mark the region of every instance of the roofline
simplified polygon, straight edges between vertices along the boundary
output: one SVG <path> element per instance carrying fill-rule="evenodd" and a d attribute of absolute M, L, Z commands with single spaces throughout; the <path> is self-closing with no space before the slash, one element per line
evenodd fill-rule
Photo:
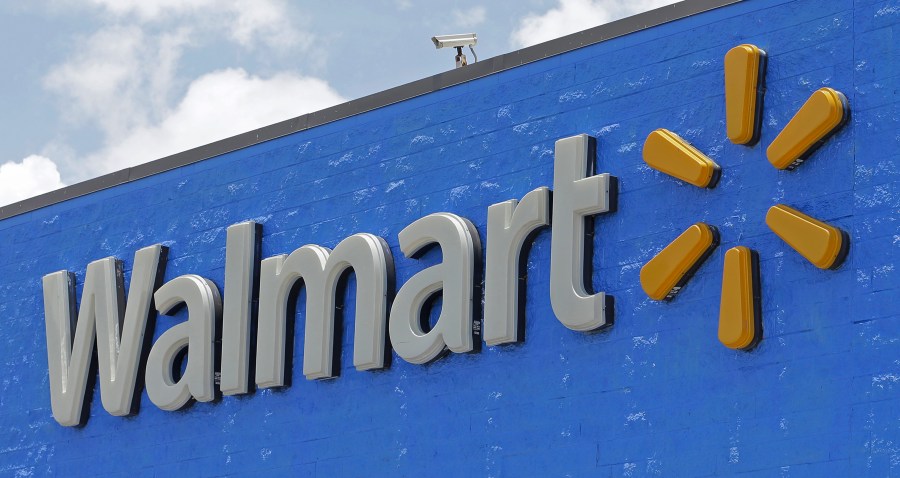
<path fill-rule="evenodd" d="M 19 215 L 71 199 L 144 178 L 284 136 L 366 112 L 540 60 L 731 4 L 738 3 L 743 0 L 687 0 L 656 9 L 471 64 L 463 68 L 454 69 L 321 110 L 283 121 L 152 161 L 101 176 L 8 205 L 0 207 L 0 220 Z"/>

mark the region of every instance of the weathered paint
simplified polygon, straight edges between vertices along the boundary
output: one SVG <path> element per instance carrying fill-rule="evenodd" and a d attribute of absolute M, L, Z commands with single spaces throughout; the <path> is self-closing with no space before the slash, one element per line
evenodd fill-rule
<path fill-rule="evenodd" d="M 893 3 L 843 0 L 754 0 L 673 22 L 2 221 L 0 263 L 0 474 L 240 475 L 281 473 L 295 476 L 412 475 L 426 471 L 466 476 L 653 475 L 733 475 L 886 476 L 900 467 L 900 393 L 897 211 L 900 206 L 900 105 L 896 97 L 900 73 L 893 33 L 900 24 L 900 12 Z M 484 348 L 473 354 L 452 354 L 425 367 L 394 358 L 386 372 L 357 372 L 352 364 L 352 333 L 344 332 L 339 380 L 303 381 L 301 354 L 295 354 L 292 387 L 201 403 L 176 413 L 158 410 L 142 391 L 141 412 L 130 420 L 108 415 L 100 406 L 97 389 L 85 428 L 59 427 L 50 413 L 40 277 L 62 269 L 74 270 L 80 288 L 88 262 L 112 255 L 124 260 L 127 275 L 135 249 L 160 242 L 170 248 L 165 280 L 196 272 L 223 288 L 226 227 L 250 219 L 263 225 L 261 257 L 289 252 L 308 242 L 331 247 L 356 231 L 386 237 L 395 259 L 398 284 L 440 259 L 433 251 L 416 261 L 404 258 L 396 234 L 416 219 L 435 212 L 451 212 L 470 219 L 484 237 L 487 207 L 552 183 L 554 141 L 583 132 L 596 137 L 600 170 L 618 178 L 618 209 L 594 219 L 593 287 L 615 297 L 615 325 L 593 335 L 569 330 L 554 319 L 549 300 L 550 230 L 539 232 L 528 256 L 525 343 Z M 727 350 L 716 337 L 723 253 L 738 244 L 759 251 L 764 339 L 750 352 Z M 766 161 L 765 149 L 812 92 L 825 85 L 843 91 L 852 106 L 852 120 L 794 172 L 775 170 Z M 732 144 L 726 137 L 723 76 L 724 53 L 739 43 L 753 43 L 768 52 L 768 68 L 760 143 L 751 148 Z M 722 244 L 672 303 L 651 302 L 639 287 L 639 268 L 687 226 L 701 220 L 719 228 Z M 786 203 L 851 233 L 850 255 L 837 270 L 820 270 L 785 245 L 764 223 L 766 210 L 775 203 Z M 686 186 L 643 165 L 640 144 L 660 126 L 676 131 L 723 168 L 714 190 Z M 302 313 L 294 329 L 294 351 L 303 350 Z M 155 324 L 154 339 L 177 321 L 161 317 Z M 345 300 L 344 317 L 353 317 L 353 300 Z"/>

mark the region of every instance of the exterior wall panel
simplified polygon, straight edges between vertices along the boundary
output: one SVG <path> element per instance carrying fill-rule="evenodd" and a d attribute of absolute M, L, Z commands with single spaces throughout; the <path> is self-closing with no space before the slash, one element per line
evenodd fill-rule
<path fill-rule="evenodd" d="M 900 209 L 898 63 L 894 34 L 900 23 L 900 9 L 892 2 L 836 0 L 754 0 L 688 17 L 112 187 L 0 221 L 0 476 L 178 475 L 405 476 L 425 473 L 452 476 L 733 476 L 889 476 L 900 466 L 900 317 L 897 213 Z M 129 418 L 112 417 L 102 409 L 96 388 L 85 427 L 63 428 L 51 418 L 41 276 L 63 269 L 76 273 L 79 297 L 87 263 L 110 255 L 125 261 L 126 285 L 135 250 L 160 242 L 170 248 L 164 279 L 197 273 L 224 287 L 225 228 L 246 219 L 262 223 L 262 258 L 314 244 L 331 247 L 355 232 L 383 236 L 394 254 L 398 287 L 419 271 L 442 260 L 438 249 L 408 260 L 399 249 L 396 233 L 415 220 L 433 212 L 451 212 L 472 220 L 485 242 L 487 207 L 553 183 L 554 141 L 583 132 L 597 138 L 597 171 L 618 177 L 618 209 L 594 218 L 592 286 L 615 297 L 615 325 L 598 333 L 574 333 L 555 319 L 549 300 L 550 230 L 542 229 L 528 250 L 525 342 L 449 355 L 425 366 L 408 364 L 395 355 L 386 371 L 358 372 L 352 366 L 355 279 L 346 287 L 340 378 L 307 382 L 301 372 L 305 296 L 297 305 L 292 386 L 194 404 L 176 413 L 156 409 L 143 391 L 139 413 Z M 716 338 L 724 252 L 741 244 L 759 252 L 762 298 L 763 340 L 750 352 L 727 350 Z M 775 170 L 765 158 L 765 148 L 813 91 L 826 85 L 849 98 L 851 121 L 794 172 Z M 724 54 L 739 43 L 754 43 L 769 54 L 761 140 L 755 147 L 733 145 L 726 137 L 723 73 Z M 722 242 L 673 302 L 650 301 L 640 288 L 639 268 L 687 227 L 699 220 L 718 227 Z M 837 270 L 819 270 L 781 241 L 763 222 L 767 209 L 780 202 L 849 232 L 850 254 Z M 656 128 L 672 129 L 723 167 L 715 189 L 697 189 L 648 168 L 640 156 L 644 138 Z M 154 338 L 187 316 L 183 313 L 156 318 Z"/>

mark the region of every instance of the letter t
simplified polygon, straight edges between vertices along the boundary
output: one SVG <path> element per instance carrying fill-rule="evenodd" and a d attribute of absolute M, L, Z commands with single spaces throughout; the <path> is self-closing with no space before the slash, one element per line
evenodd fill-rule
<path fill-rule="evenodd" d="M 593 175 L 595 152 L 595 139 L 585 134 L 559 139 L 555 145 L 554 176 L 554 186 L 552 209 L 550 292 L 552 308 L 559 321 L 569 328 L 578 331 L 588 331 L 611 324 L 606 311 L 606 295 L 602 292 L 591 294 L 585 289 L 585 281 L 590 281 L 589 277 L 584 277 L 591 258 L 586 255 L 585 230 L 585 217 L 610 211 L 610 177 L 608 173 Z"/>

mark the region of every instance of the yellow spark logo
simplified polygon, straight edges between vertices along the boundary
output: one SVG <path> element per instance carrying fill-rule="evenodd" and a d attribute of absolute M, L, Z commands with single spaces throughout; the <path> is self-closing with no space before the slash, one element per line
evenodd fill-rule
<path fill-rule="evenodd" d="M 760 296 L 757 252 L 743 246 L 736 246 L 725 252 L 719 320 L 718 338 L 726 346 L 733 349 L 751 349 L 761 338 Z M 792 169 L 798 166 L 847 121 L 849 109 L 846 97 L 834 89 L 822 88 L 814 92 L 767 148 L 766 155 L 771 165 L 779 169 Z M 766 53 L 753 45 L 744 44 L 731 49 L 724 58 L 727 136 L 735 144 L 753 146 L 759 139 L 766 61 Z M 643 266 L 639 277 L 643 290 L 653 300 L 671 300 L 718 245 L 718 233 L 715 227 L 701 222 L 692 225 Z M 837 268 L 846 255 L 849 239 L 845 232 L 783 204 L 770 207 L 765 219 L 767 226 L 786 243 L 817 267 L 824 269 Z M 643 148 L 643 160 L 652 168 L 700 188 L 714 188 L 720 175 L 720 167 L 712 160 L 673 132 L 665 129 L 657 129 L 648 135 Z"/>

